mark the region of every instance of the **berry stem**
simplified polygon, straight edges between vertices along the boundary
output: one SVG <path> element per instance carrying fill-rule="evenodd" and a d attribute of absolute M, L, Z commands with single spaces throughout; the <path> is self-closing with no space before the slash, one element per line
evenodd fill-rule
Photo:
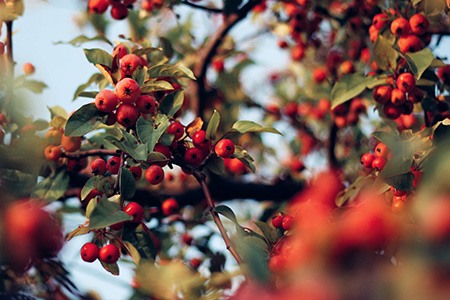
<path fill-rule="evenodd" d="M 234 247 L 217 212 L 215 212 L 215 205 L 214 201 L 211 196 L 210 192 L 205 179 L 206 179 L 204 173 L 195 172 L 193 174 L 201 186 L 203 192 L 207 201 L 207 203 L 210 209 L 211 214 L 215 223 L 218 228 L 227 248 L 235 259 L 238 264 L 242 264 L 243 261 L 239 254 Z"/>

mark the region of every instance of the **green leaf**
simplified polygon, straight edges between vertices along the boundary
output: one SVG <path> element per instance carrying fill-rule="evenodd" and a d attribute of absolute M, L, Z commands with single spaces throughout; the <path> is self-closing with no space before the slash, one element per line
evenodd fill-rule
<path fill-rule="evenodd" d="M 63 197 L 69 185 L 69 177 L 64 169 L 60 169 L 55 175 L 47 177 L 36 185 L 32 193 L 32 197 L 38 198 L 43 200 L 47 202 L 51 202 Z"/>
<path fill-rule="evenodd" d="M 97 83 L 104 78 L 102 74 L 98 73 L 96 73 L 92 75 L 87 82 L 79 86 L 75 92 L 72 100 L 75 100 L 80 94 L 80 93 L 84 91 L 94 83 Z"/>
<path fill-rule="evenodd" d="M 47 121 L 40 119 L 33 121 L 33 124 L 35 128 L 37 131 L 41 131 L 47 129 L 49 127 L 49 123 Z"/>
<path fill-rule="evenodd" d="M 264 127 L 252 121 L 240 120 L 236 122 L 235 122 L 232 127 L 232 131 L 236 131 L 240 133 L 254 132 L 256 133 L 265 132 L 277 134 L 282 135 L 279 131 L 272 127 Z"/>
<path fill-rule="evenodd" d="M 169 117 L 171 117 L 180 109 L 183 104 L 184 100 L 184 91 L 182 90 L 178 90 L 177 92 L 171 93 L 164 98 L 161 102 L 160 107 L 161 112 L 165 114 Z"/>
<path fill-rule="evenodd" d="M 158 152 L 153 151 L 148 154 L 146 162 L 153 163 L 166 161 L 169 159 L 165 157 L 165 155 L 159 152 Z"/>
<path fill-rule="evenodd" d="M 161 52 L 161 49 L 159 48 L 151 47 L 147 47 L 145 48 L 137 49 L 132 52 L 134 54 L 141 56 L 145 54 L 148 55 L 152 53 L 153 52 L 158 51 L 156 52 Z"/>
<path fill-rule="evenodd" d="M 161 64 L 163 65 L 158 65 L 151 67 L 148 71 L 149 76 L 153 78 L 162 77 L 184 77 L 189 78 L 193 80 L 196 80 L 195 76 L 191 70 L 181 65 L 175 66 L 176 65 L 166 64 Z"/>
<path fill-rule="evenodd" d="M 255 236 L 246 236 L 234 239 L 238 253 L 242 256 L 243 261 L 245 261 L 248 268 L 252 276 L 259 281 L 263 283 L 268 282 L 271 276 L 270 272 L 268 268 L 268 257 L 269 259 L 268 245 L 264 241 L 259 238 Z"/>
<path fill-rule="evenodd" d="M 385 84 L 386 82 L 386 77 L 381 77 L 367 76 L 361 73 L 355 73 L 353 74 L 345 75 L 340 78 L 334 85 L 331 92 L 332 109 L 339 105 L 355 97 L 364 92 L 366 88 L 372 88 L 378 85 Z"/>
<path fill-rule="evenodd" d="M 134 245 L 127 241 L 124 241 L 123 243 L 127 252 L 133 260 L 133 262 L 137 265 L 138 265 L 141 259 L 139 252 Z"/>
<path fill-rule="evenodd" d="M 90 232 L 91 230 L 87 227 L 78 227 L 66 235 L 65 240 L 68 241 L 72 239 L 73 237 L 86 234 Z"/>
<path fill-rule="evenodd" d="M 209 140 L 215 140 L 218 127 L 220 123 L 220 115 L 218 111 L 216 110 L 215 109 L 208 123 L 208 125 L 206 131 L 206 138 Z"/>
<path fill-rule="evenodd" d="M 350 202 L 355 199 L 362 187 L 363 187 L 368 183 L 374 180 L 368 176 L 359 176 L 349 187 L 342 191 L 338 194 L 335 200 L 335 203 L 337 207 L 341 207 L 345 204 Z"/>
<path fill-rule="evenodd" d="M 19 88 L 21 87 L 30 90 L 30 91 L 35 93 L 40 94 L 42 93 L 44 89 L 48 87 L 46 84 L 41 81 L 28 79 L 22 80 L 24 81 L 19 82 L 17 87 Z"/>
<path fill-rule="evenodd" d="M 124 138 L 123 140 L 119 140 L 117 137 L 113 136 L 107 136 L 106 135 L 105 140 L 131 156 L 135 159 L 139 161 L 145 160 L 147 156 L 147 146 L 144 144 L 139 144 L 136 139 L 136 143 L 130 140 L 128 135 L 132 135 L 128 133 L 124 132 Z M 128 139 L 126 138 L 125 137 L 128 137 Z"/>
<path fill-rule="evenodd" d="M 211 156 L 207 161 L 206 167 L 212 172 L 218 175 L 224 175 L 225 173 L 225 171 L 224 162 L 222 158 L 215 156 Z"/>
<path fill-rule="evenodd" d="M 145 80 L 149 79 L 148 78 L 148 75 L 146 71 L 146 68 L 138 68 L 133 72 L 132 77 L 141 87 L 144 84 Z"/>
<path fill-rule="evenodd" d="M 90 192 L 98 186 L 98 181 L 100 180 L 100 176 L 94 176 L 90 178 L 89 179 L 85 184 L 82 189 L 80 195 L 82 201 L 84 201 Z"/>
<path fill-rule="evenodd" d="M 97 128 L 97 127 L 102 121 L 106 116 L 108 114 L 98 111 L 94 103 L 89 103 L 84 105 L 70 116 L 66 124 L 65 129 L 65 135 L 70 136 L 82 136 Z"/>
<path fill-rule="evenodd" d="M 136 184 L 135 179 L 131 171 L 127 168 L 122 167 L 122 169 L 120 173 L 120 180 L 119 185 L 120 183 L 120 193 L 122 197 L 126 200 L 127 200 L 131 199 L 134 195 L 136 190 Z"/>
<path fill-rule="evenodd" d="M 141 93 L 149 93 L 159 91 L 164 91 L 173 90 L 173 86 L 168 82 L 163 80 L 150 79 L 145 82 L 141 87 Z"/>
<path fill-rule="evenodd" d="M 383 180 L 390 185 L 399 190 L 404 191 L 411 191 L 412 189 L 412 183 L 414 179 L 414 175 L 411 171 L 406 173 L 389 177 L 383 177 Z"/>
<path fill-rule="evenodd" d="M 255 166 L 253 163 L 254 159 L 250 156 L 246 150 L 239 146 L 235 146 L 235 151 L 232 157 L 235 158 L 239 159 L 242 162 L 254 173 L 255 171 Z"/>
<path fill-rule="evenodd" d="M 156 144 L 160 138 L 164 133 L 169 126 L 169 120 L 167 116 L 163 114 L 158 114 L 153 121 L 146 120 L 145 118 L 141 117 L 137 120 L 136 127 L 137 134 L 140 141 L 146 144 L 148 152 L 152 152 Z"/>
<path fill-rule="evenodd" d="M 144 259 L 154 259 L 156 256 L 156 252 L 154 244 L 152 239 L 150 235 L 152 234 L 148 229 L 143 227 L 144 225 L 140 224 L 139 226 L 131 228 L 127 227 L 126 223 L 125 226 L 122 237 L 123 241 L 129 242 L 132 246 L 133 245 L 138 252 L 139 256 Z"/>
<path fill-rule="evenodd" d="M 133 217 L 122 211 L 119 204 L 105 199 L 104 199 L 97 203 L 97 204 L 90 216 L 89 227 L 91 229 L 100 229 L 121 222 L 125 221 L 129 221 L 133 219 Z"/>
<path fill-rule="evenodd" d="M 102 267 L 107 271 L 113 275 L 118 276 L 120 273 L 119 267 L 117 263 L 111 264 L 107 264 L 100 260 Z"/>
<path fill-rule="evenodd" d="M 98 91 L 84 91 L 80 93 L 79 93 L 78 97 L 93 98 L 97 97 Z"/>
<path fill-rule="evenodd" d="M 112 56 L 107 52 L 101 49 L 83 49 L 84 52 L 86 57 L 89 62 L 95 65 L 96 64 L 105 65 L 103 66 L 111 67 L 113 60 Z"/>
<path fill-rule="evenodd" d="M 371 135 L 379 141 L 384 143 L 390 149 L 394 149 L 398 144 L 402 142 L 402 140 L 400 136 L 399 136 L 397 132 L 390 132 L 376 131 L 378 132 L 373 132 Z"/>
<path fill-rule="evenodd" d="M 254 221 L 255 225 L 260 229 L 266 239 L 269 243 L 274 244 L 278 241 L 278 234 L 276 229 L 272 227 L 270 227 L 267 223 L 260 221 Z"/>
<path fill-rule="evenodd" d="M 102 41 L 108 43 L 108 44 L 113 45 L 108 39 L 103 36 L 97 36 L 90 38 L 84 35 L 79 35 L 81 36 L 76 37 L 71 40 L 67 42 L 60 41 L 58 42 L 53 43 L 56 44 L 69 44 L 73 46 L 78 47 L 85 43 L 95 41 Z"/>
<path fill-rule="evenodd" d="M 53 107 L 48 107 L 49 112 L 50 110 L 51 115 L 51 119 L 53 119 L 55 117 L 59 116 L 65 119 L 67 119 L 69 116 L 66 110 L 63 108 L 59 106 L 51 106 Z"/>
<path fill-rule="evenodd" d="M 377 40 L 374 45 L 373 52 L 374 50 L 375 60 L 379 68 L 383 70 L 395 70 L 397 63 L 398 52 L 393 48 L 391 44 L 383 35 L 379 35 Z"/>
<path fill-rule="evenodd" d="M 231 208 L 230 208 L 227 206 L 223 205 L 219 205 L 214 208 L 214 212 L 222 215 L 234 222 L 234 223 L 238 225 L 238 223 L 235 215 Z"/>
<path fill-rule="evenodd" d="M 432 51 L 428 48 L 426 48 L 414 53 L 407 53 L 403 55 L 405 58 L 413 73 L 416 75 L 417 79 L 420 79 L 422 75 L 428 67 L 429 68 L 435 61 L 435 57 Z"/>

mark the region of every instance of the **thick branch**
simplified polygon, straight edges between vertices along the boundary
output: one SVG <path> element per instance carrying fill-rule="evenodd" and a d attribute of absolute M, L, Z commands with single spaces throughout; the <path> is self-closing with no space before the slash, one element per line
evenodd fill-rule
<path fill-rule="evenodd" d="M 203 192 L 206 198 L 207 203 L 210 209 L 211 214 L 215 223 L 218 228 L 227 248 L 235 259 L 238 264 L 242 264 L 242 259 L 239 254 L 234 247 L 217 212 L 215 210 L 215 204 L 212 198 L 205 180 L 205 175 L 201 174 L 193 173 L 200 184 Z"/>
<path fill-rule="evenodd" d="M 333 121 L 331 125 L 330 130 L 328 142 L 328 160 L 331 168 L 338 168 L 339 166 L 335 151 L 337 140 L 338 127 L 334 121 Z"/>

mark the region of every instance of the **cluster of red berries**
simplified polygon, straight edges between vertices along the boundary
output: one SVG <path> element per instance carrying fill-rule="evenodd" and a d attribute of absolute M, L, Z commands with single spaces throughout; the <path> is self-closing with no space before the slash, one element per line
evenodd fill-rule
<path fill-rule="evenodd" d="M 118 238 L 117 240 L 110 240 L 110 244 L 103 245 L 100 249 L 96 243 L 89 242 L 83 245 L 80 250 L 80 254 L 82 259 L 87 262 L 93 262 L 98 259 L 104 263 L 109 264 L 113 264 L 117 262 L 120 257 L 120 252 L 119 248 L 116 244 L 121 244 L 121 242 Z M 129 202 L 123 209 L 124 212 L 133 217 L 133 219 L 127 222 L 130 222 L 138 224 L 142 222 L 144 215 L 144 209 L 141 205 L 136 202 Z M 113 230 L 121 230 L 124 224 L 121 222 L 112 225 L 109 227 Z"/>
<path fill-rule="evenodd" d="M 385 166 L 387 162 L 390 158 L 392 154 L 390 150 L 384 143 L 380 142 L 379 141 L 372 154 L 371 152 L 363 154 L 361 158 L 361 164 L 367 169 L 373 169 L 379 171 L 381 171 Z"/>
<path fill-rule="evenodd" d="M 386 117 L 390 119 L 396 119 L 402 115 L 409 115 L 413 112 L 414 104 L 420 102 L 424 96 L 424 92 L 418 88 L 416 88 L 416 80 L 413 74 L 409 72 L 399 73 L 395 80 L 395 84 L 384 85 L 376 87 L 373 92 L 373 97 L 376 102 L 383 106 L 383 112 Z"/>
<path fill-rule="evenodd" d="M 389 27 L 392 34 L 397 37 L 397 46 L 402 53 L 411 52 L 416 52 L 424 48 L 425 44 L 428 44 L 430 37 L 426 35 L 429 27 L 429 20 L 422 14 L 417 13 L 413 15 L 408 19 L 402 16 L 398 17 L 395 11 L 389 11 L 387 12 L 378 14 L 373 17 L 371 26 L 369 29 L 370 39 L 373 43 L 378 39 L 378 35 L 384 30 Z"/>
<path fill-rule="evenodd" d="M 282 213 L 279 213 L 273 217 L 271 221 L 271 222 L 274 228 L 281 229 L 288 231 L 292 229 L 293 229 L 294 223 L 294 217 L 290 215 L 286 215 Z"/>
<path fill-rule="evenodd" d="M 363 99 L 358 97 L 337 106 L 332 110 L 332 114 L 334 118 L 334 121 L 337 127 L 342 128 L 350 125 L 352 126 L 357 124 L 359 120 L 360 115 L 366 112 L 366 106 Z"/>
<path fill-rule="evenodd" d="M 101 14 L 105 13 L 107 9 L 111 6 L 110 14 L 112 18 L 117 20 L 121 20 L 125 19 L 128 15 L 128 10 L 132 8 L 136 0 L 88 0 L 88 10 L 90 13 Z"/>

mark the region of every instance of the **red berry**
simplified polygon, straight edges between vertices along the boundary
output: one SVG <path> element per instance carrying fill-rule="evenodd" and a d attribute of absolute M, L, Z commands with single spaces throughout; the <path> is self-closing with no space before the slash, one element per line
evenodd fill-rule
<path fill-rule="evenodd" d="M 372 163 L 372 168 L 377 170 L 380 171 L 384 168 L 386 164 L 386 160 L 384 158 L 380 157 L 375 157 Z"/>
<path fill-rule="evenodd" d="M 162 211 L 165 216 L 169 216 L 179 211 L 179 206 L 177 202 L 174 198 L 169 198 L 162 203 L 161 206 Z"/>
<path fill-rule="evenodd" d="M 361 162 L 365 168 L 372 168 L 372 163 L 376 156 L 371 153 L 364 153 L 361 158 Z"/>
<path fill-rule="evenodd" d="M 137 166 L 133 166 L 128 169 L 131 171 L 131 172 L 136 181 L 140 179 L 142 176 L 142 169 L 139 165 Z"/>
<path fill-rule="evenodd" d="M 199 267 L 202 261 L 198 258 L 195 258 L 191 259 L 190 263 L 193 268 L 196 269 Z"/>
<path fill-rule="evenodd" d="M 284 227 L 282 225 L 284 217 L 284 216 L 280 214 L 275 216 L 274 216 L 271 221 L 272 225 L 276 228 L 280 228 Z"/>
<path fill-rule="evenodd" d="M 181 238 L 183 243 L 185 243 L 187 245 L 191 245 L 193 241 L 193 237 L 188 233 L 187 232 L 183 233 Z"/>
<path fill-rule="evenodd" d="M 386 86 L 379 86 L 375 89 L 374 90 L 373 97 L 375 101 L 381 104 L 383 104 L 389 101 L 390 101 L 391 97 L 392 90 L 393 90 L 392 86 L 388 85 L 384 85 Z"/>
<path fill-rule="evenodd" d="M 385 116 L 389 119 L 397 119 L 401 114 L 401 107 L 395 105 L 391 102 L 387 102 L 384 106 L 383 108 L 383 112 Z"/>
<path fill-rule="evenodd" d="M 141 66 L 141 60 L 139 56 L 135 54 L 125 54 L 120 60 L 120 66 L 121 70 L 125 76 L 126 75 L 131 76 L 136 69 L 140 66 Z"/>
<path fill-rule="evenodd" d="M 49 145 L 44 150 L 44 155 L 47 160 L 52 161 L 58 161 L 59 159 L 62 155 L 62 151 L 60 147 L 59 146 L 55 146 Z M 4 134 L 3 130 L 0 129 L 0 134 L 2 135 L 0 140 L 2 143 L 4 138 Z"/>
<path fill-rule="evenodd" d="M 115 87 L 115 92 L 120 102 L 127 103 L 135 103 L 138 98 L 139 98 L 140 94 L 140 88 L 139 84 L 133 79 L 131 78 L 124 78 L 118 82 Z"/>
<path fill-rule="evenodd" d="M 373 17 L 372 22 L 373 26 L 378 30 L 381 30 L 384 26 L 388 24 L 388 15 L 384 13 L 380 13 L 378 14 L 377 14 Z"/>
<path fill-rule="evenodd" d="M 197 148 L 188 148 L 185 153 L 184 156 L 184 161 L 189 165 L 196 167 L 200 165 L 203 162 L 204 158 L 203 151 Z"/>
<path fill-rule="evenodd" d="M 423 43 L 421 39 L 415 35 L 406 35 L 408 36 L 403 36 L 398 39 L 397 44 L 399 48 L 399 49 L 402 53 L 411 52 L 416 52 L 420 50 L 424 47 Z"/>
<path fill-rule="evenodd" d="M 109 113 L 115 110 L 115 109 L 119 102 L 119 100 L 117 96 L 114 92 L 110 90 L 104 89 L 97 94 L 95 98 L 95 104 L 97 109 L 102 112 Z"/>
<path fill-rule="evenodd" d="M 171 123 L 167 129 L 167 133 L 172 134 L 174 135 L 175 139 L 175 140 L 179 140 L 184 134 L 184 127 L 180 122 L 176 121 L 172 123 Z"/>
<path fill-rule="evenodd" d="M 106 168 L 110 173 L 114 175 L 114 174 L 118 174 L 118 172 L 120 168 L 120 157 L 114 156 L 108 160 L 106 164 Z"/>
<path fill-rule="evenodd" d="M 131 202 L 127 204 L 123 210 L 124 212 L 133 217 L 132 222 L 139 223 L 142 221 L 144 214 L 144 210 L 142 206 L 139 203 L 135 202 Z"/>
<path fill-rule="evenodd" d="M 146 170 L 145 174 L 145 178 L 150 184 L 155 185 L 159 184 L 160 183 L 164 180 L 164 171 L 161 166 L 157 165 L 152 165 Z"/>
<path fill-rule="evenodd" d="M 137 120 L 139 117 L 140 113 L 138 108 L 132 104 L 122 103 L 118 108 L 116 114 L 116 118 L 118 123 L 127 128 L 131 127 L 135 125 Z"/>
<path fill-rule="evenodd" d="M 107 9 L 110 3 L 109 4 L 109 0 L 89 0 L 88 3 L 88 9 L 90 13 L 103 14 Z"/>
<path fill-rule="evenodd" d="M 110 13 L 113 19 L 117 20 L 121 20 L 125 19 L 128 15 L 128 11 L 127 7 L 123 4 L 119 3 L 120 4 L 114 4 L 111 9 Z"/>
<path fill-rule="evenodd" d="M 293 227 L 294 221 L 295 221 L 293 216 L 287 215 L 283 218 L 282 222 L 282 226 L 284 230 L 291 230 Z"/>
<path fill-rule="evenodd" d="M 415 79 L 412 73 L 407 72 L 399 75 L 396 81 L 397 88 L 404 92 L 408 92 L 409 93 L 413 91 L 415 87 Z"/>
<path fill-rule="evenodd" d="M 126 47 L 122 44 L 118 44 L 114 49 L 112 53 L 112 56 L 115 58 L 119 59 L 119 60 L 123 58 L 124 56 L 128 54 L 128 51 Z"/>
<path fill-rule="evenodd" d="M 99 259 L 103 262 L 107 264 L 113 264 L 117 262 L 120 256 L 120 252 L 117 246 L 113 244 L 109 244 L 104 246 L 99 250 Z"/>
<path fill-rule="evenodd" d="M 429 21 L 424 15 L 420 14 L 414 14 L 409 20 L 410 25 L 412 33 L 416 34 L 417 35 L 422 35 L 426 33 L 429 26 Z"/>
<path fill-rule="evenodd" d="M 211 146 L 211 141 L 207 140 L 206 137 L 206 132 L 203 130 L 199 130 L 193 135 L 192 140 L 195 147 L 202 150 L 209 150 Z"/>
<path fill-rule="evenodd" d="M 214 68 L 218 73 L 223 72 L 224 68 L 224 63 L 223 59 L 214 59 L 212 63 L 213 68 Z"/>
<path fill-rule="evenodd" d="M 136 105 L 142 114 L 152 114 L 156 111 L 157 107 L 157 102 L 155 98 L 149 95 L 140 95 L 136 101 Z"/>
<path fill-rule="evenodd" d="M 406 102 L 406 96 L 405 92 L 404 92 L 398 88 L 396 88 L 392 90 L 391 99 L 391 103 L 395 105 L 396 106 L 400 106 L 404 103 Z"/>
<path fill-rule="evenodd" d="M 227 139 L 221 139 L 216 145 L 214 150 L 216 154 L 220 157 L 224 158 L 228 158 L 232 156 L 233 155 L 235 151 L 235 147 L 233 142 L 231 140 Z"/>
<path fill-rule="evenodd" d="M 410 24 L 408 20 L 402 17 L 393 20 L 390 27 L 392 33 L 397 36 L 405 36 L 409 34 L 410 34 L 411 30 Z"/>
<path fill-rule="evenodd" d="M 95 175 L 102 175 L 106 173 L 107 169 L 106 165 L 106 161 L 101 158 L 97 158 L 91 162 L 91 172 Z"/>
<path fill-rule="evenodd" d="M 374 149 L 374 153 L 375 157 L 381 157 L 385 159 L 389 159 L 388 158 L 390 154 L 390 150 L 387 146 L 387 145 L 382 142 L 379 142 Z"/>
<path fill-rule="evenodd" d="M 93 243 L 89 242 L 87 243 L 85 243 L 80 250 L 80 254 L 83 261 L 88 262 L 90 263 L 95 261 L 99 256 L 99 249 L 97 245 Z"/>

